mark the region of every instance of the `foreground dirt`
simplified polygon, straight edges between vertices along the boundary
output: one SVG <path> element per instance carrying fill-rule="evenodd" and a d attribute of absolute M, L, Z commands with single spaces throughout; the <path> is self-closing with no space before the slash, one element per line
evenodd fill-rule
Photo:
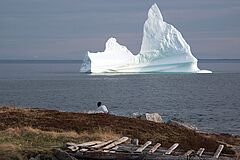
<path fill-rule="evenodd" d="M 229 147 L 238 146 L 240 145 L 240 137 L 238 136 L 211 134 L 198 133 L 194 131 L 178 126 L 171 125 L 163 123 L 162 124 L 149 121 L 132 118 L 102 114 L 91 114 L 68 112 L 61 112 L 56 110 L 36 109 L 22 109 L 2 106 L 0 109 L 0 131 L 3 132 L 11 128 L 22 128 L 27 127 L 41 131 L 49 131 L 58 133 L 69 132 L 73 132 L 79 134 L 85 133 L 85 140 L 89 140 L 86 135 L 96 134 L 97 130 L 99 135 L 101 132 L 110 133 L 114 136 L 118 137 L 123 135 L 132 138 L 138 138 L 141 143 L 145 143 L 148 139 L 154 143 L 159 142 L 165 147 L 170 147 L 174 143 L 179 143 L 182 150 L 192 149 L 197 150 L 201 147 L 206 148 L 206 151 L 215 151 L 219 144 L 219 141 L 225 144 Z M 226 147 L 222 153 L 234 154 L 234 152 Z M 75 136 L 71 137 L 74 139 Z"/>

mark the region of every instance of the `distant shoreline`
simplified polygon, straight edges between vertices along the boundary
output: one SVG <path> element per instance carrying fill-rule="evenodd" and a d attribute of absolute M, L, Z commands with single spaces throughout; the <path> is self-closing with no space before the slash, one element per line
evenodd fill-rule
<path fill-rule="evenodd" d="M 54 59 L 42 59 L 36 60 L 38 59 L 0 59 L 0 64 L 3 63 L 81 63 L 84 61 L 80 59 L 76 60 L 70 60 L 58 59 L 60 60 Z M 198 61 L 202 63 L 215 62 L 226 62 L 231 61 L 231 63 L 240 63 L 240 59 L 198 59 Z"/>

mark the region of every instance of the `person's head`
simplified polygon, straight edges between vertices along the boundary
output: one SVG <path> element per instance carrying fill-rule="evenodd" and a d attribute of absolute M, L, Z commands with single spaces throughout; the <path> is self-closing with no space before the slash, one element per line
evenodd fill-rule
<path fill-rule="evenodd" d="M 103 104 L 101 102 L 97 102 L 97 106 L 99 107 Z"/>

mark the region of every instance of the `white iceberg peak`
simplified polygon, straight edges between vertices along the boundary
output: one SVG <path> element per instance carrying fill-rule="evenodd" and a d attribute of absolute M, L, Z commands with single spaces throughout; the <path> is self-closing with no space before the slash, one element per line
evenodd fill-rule
<path fill-rule="evenodd" d="M 111 54 L 119 54 L 117 53 L 126 54 L 132 54 L 127 48 L 126 46 L 121 45 L 117 42 L 116 38 L 111 37 L 111 39 L 110 37 L 106 43 L 106 47 L 104 52 Z M 120 51 L 122 52 L 119 52 Z"/>
<path fill-rule="evenodd" d="M 110 37 L 106 43 L 106 48 L 104 49 L 108 50 L 113 48 L 117 48 L 115 47 L 119 45 L 117 42 L 116 38 L 111 37 L 111 39 Z"/>
<path fill-rule="evenodd" d="M 92 53 L 88 52 L 88 58 L 86 58 L 83 64 L 81 71 L 88 71 L 97 73 L 106 72 L 179 72 L 202 73 L 210 73 L 211 71 L 200 70 L 197 65 L 197 59 L 193 56 L 191 52 L 190 47 L 184 39 L 179 31 L 175 27 L 168 23 L 164 22 L 162 15 L 157 5 L 155 3 L 149 10 L 148 15 L 148 19 L 145 21 L 143 31 L 143 38 L 140 53 L 134 56 L 125 46 L 119 44 L 115 38 L 110 38 L 106 43 L 106 47 L 104 52 Z"/>
<path fill-rule="evenodd" d="M 148 18 L 151 19 L 155 19 L 156 18 L 163 21 L 163 17 L 161 13 L 159 8 L 158 7 L 156 3 L 152 5 L 148 12 Z"/>
<path fill-rule="evenodd" d="M 111 39 L 110 37 L 106 43 L 106 47 L 104 52 L 111 54 L 117 54 L 121 53 L 123 57 L 125 53 L 126 54 L 131 55 L 133 54 L 128 50 L 126 46 L 121 45 L 117 42 L 116 38 L 111 37 Z M 107 56 L 106 58 L 108 58 Z"/>

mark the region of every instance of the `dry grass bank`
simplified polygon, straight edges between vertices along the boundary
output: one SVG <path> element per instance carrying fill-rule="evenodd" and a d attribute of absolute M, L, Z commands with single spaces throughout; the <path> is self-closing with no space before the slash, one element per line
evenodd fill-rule
<path fill-rule="evenodd" d="M 54 147 L 62 147 L 66 142 L 71 141 L 79 143 L 83 141 L 98 140 L 105 140 L 114 139 L 123 135 L 132 138 L 138 138 L 142 144 L 148 140 L 154 141 L 152 143 L 160 142 L 164 147 L 168 147 L 176 142 L 180 143 L 180 148 L 184 150 L 193 149 L 197 150 L 201 147 L 205 147 L 207 151 L 215 151 L 219 144 L 217 140 L 233 145 L 240 145 L 240 138 L 227 135 L 208 135 L 197 133 L 196 132 L 182 127 L 152 122 L 144 120 L 130 118 L 118 116 L 102 114 L 91 114 L 68 112 L 61 112 L 56 110 L 34 109 L 23 109 L 12 107 L 2 106 L 0 109 L 0 151 L 5 149 L 4 153 L 0 153 L 1 154 L 14 152 L 16 156 L 24 155 L 24 153 L 37 152 L 48 152 Z M 224 153 L 233 153 L 231 150 L 225 149 Z"/>
<path fill-rule="evenodd" d="M 66 142 L 73 142 L 80 143 L 86 141 L 99 140 L 104 141 L 112 139 L 120 138 L 121 136 L 120 134 L 116 134 L 109 130 L 102 130 L 100 129 L 90 133 L 86 131 L 79 133 L 75 131 L 58 132 L 56 131 L 44 131 L 39 129 L 35 129 L 30 127 L 24 127 L 20 128 L 9 128 L 0 132 L 0 159 L 4 158 L 9 159 L 9 158 L 16 159 L 28 159 L 30 154 L 34 155 L 41 152 L 51 152 L 51 149 L 56 148 L 62 148 Z"/>

